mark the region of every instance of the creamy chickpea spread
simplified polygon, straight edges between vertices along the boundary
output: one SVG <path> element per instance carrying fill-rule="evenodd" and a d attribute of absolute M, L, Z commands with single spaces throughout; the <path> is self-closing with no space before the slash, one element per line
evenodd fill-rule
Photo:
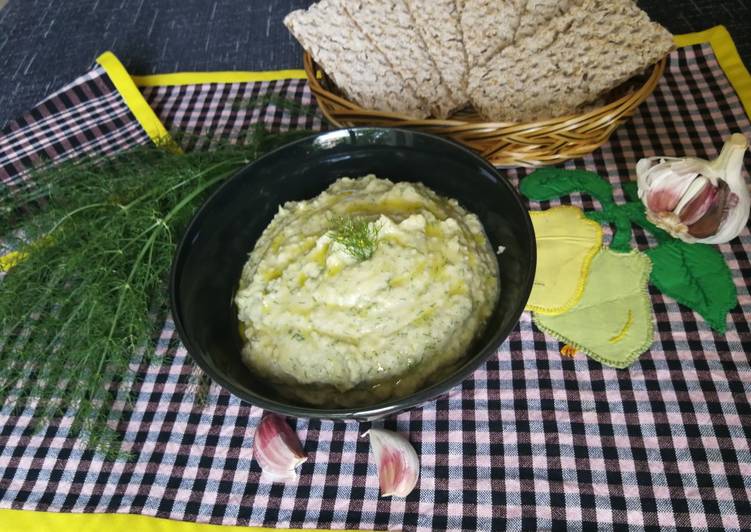
<path fill-rule="evenodd" d="M 356 179 L 341 178 L 314 199 L 283 204 L 254 247 L 244 268 L 235 300 L 245 345 L 242 353 L 244 364 L 288 394 L 310 403 L 328 406 L 350 406 L 412 393 L 432 375 L 462 358 L 489 318 L 499 296 L 498 263 L 478 217 L 464 210 L 455 200 L 443 198 L 420 183 L 393 182 L 370 175 Z M 352 220 L 367 228 L 366 241 L 343 242 L 339 225 Z M 360 244 L 368 247 L 369 254 L 356 253 Z"/>

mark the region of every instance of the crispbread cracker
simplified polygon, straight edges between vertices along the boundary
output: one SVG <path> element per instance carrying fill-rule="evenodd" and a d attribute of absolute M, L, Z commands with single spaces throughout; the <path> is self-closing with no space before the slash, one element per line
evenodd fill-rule
<path fill-rule="evenodd" d="M 368 39 L 345 12 L 342 0 L 322 0 L 307 10 L 293 11 L 285 17 L 284 22 L 288 29 L 345 94 L 364 108 L 404 114 L 416 118 L 426 118 L 429 114 L 427 106 L 405 82 L 401 76 L 393 69 L 386 58 Z"/>
<path fill-rule="evenodd" d="M 502 49 L 513 42 L 524 8 L 525 0 L 464 0 L 463 6 L 461 10 L 461 25 L 463 33 L 468 65 L 470 69 L 483 65 Z"/>
<path fill-rule="evenodd" d="M 432 115 L 439 118 L 445 118 L 463 102 L 454 101 L 437 68 L 420 34 L 415 31 L 415 24 L 404 0 L 347 0 L 344 4 L 346 11 L 374 45 L 387 59 L 394 70 L 403 78 L 405 82 L 427 105 Z"/>
<path fill-rule="evenodd" d="M 427 48 L 452 96 L 452 100 L 461 106 L 468 101 L 466 86 L 468 72 L 462 34 L 460 24 L 460 16 L 457 4 L 458 0 L 405 0 L 416 24 L 416 28 L 426 44 Z"/>
<path fill-rule="evenodd" d="M 523 2 L 524 6 L 514 39 L 516 41 L 534 35 L 538 30 L 546 25 L 556 18 L 561 16 L 569 9 L 583 4 L 585 0 L 527 0 Z"/>
<path fill-rule="evenodd" d="M 514 5 L 518 11 L 518 22 L 512 38 L 508 41 L 508 35 L 502 35 L 500 39 L 496 39 L 493 45 L 488 45 L 494 56 L 506 47 L 527 37 L 531 37 L 557 17 L 561 16 L 571 7 L 583 4 L 585 0 L 522 0 Z M 477 60 L 473 62 L 467 77 L 467 83 L 473 86 L 466 88 L 469 92 L 480 77 L 485 73 L 487 60 Z M 506 14 L 502 10 L 487 14 L 483 23 L 503 27 L 502 16 Z M 507 6 L 506 11 L 512 8 Z"/>
<path fill-rule="evenodd" d="M 584 105 L 637 74 L 666 54 L 672 48 L 672 35 L 660 25 L 650 21 L 647 15 L 630 0 L 586 0 L 583 5 L 574 7 L 533 35 L 505 48 L 481 69 L 476 69 L 470 74 L 469 87 L 472 103 L 486 120 L 523 122 L 566 115 L 578 112 Z"/>

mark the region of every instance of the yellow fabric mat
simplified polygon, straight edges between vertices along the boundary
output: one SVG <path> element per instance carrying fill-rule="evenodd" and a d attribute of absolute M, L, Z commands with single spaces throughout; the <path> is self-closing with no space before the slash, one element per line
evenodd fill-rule
<path fill-rule="evenodd" d="M 274 529 L 254 527 L 202 524 L 177 521 L 141 515 L 121 514 L 67 514 L 6 509 L 0 511 L 0 531 L 5 532 L 259 532 L 273 530 L 282 531 L 291 529 Z"/>

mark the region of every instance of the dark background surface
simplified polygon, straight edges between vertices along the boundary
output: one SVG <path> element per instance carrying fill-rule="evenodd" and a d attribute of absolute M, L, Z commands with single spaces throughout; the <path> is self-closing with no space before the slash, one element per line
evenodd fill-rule
<path fill-rule="evenodd" d="M 20 114 L 50 93 L 86 71 L 100 53 L 111 49 L 132 74 L 198 70 L 267 70 L 302 67 L 301 50 L 280 21 L 291 10 L 311 5 L 312 0 L 8 0 L 8 4 L 0 12 L 0 125 Z M 751 0 L 639 0 L 638 4 L 673 33 L 699 31 L 721 23 L 728 28 L 747 66 L 751 64 Z"/>

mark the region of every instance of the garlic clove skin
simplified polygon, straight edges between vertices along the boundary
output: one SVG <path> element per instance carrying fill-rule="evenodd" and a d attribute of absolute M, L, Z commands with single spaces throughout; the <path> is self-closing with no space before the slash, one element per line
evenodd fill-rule
<path fill-rule="evenodd" d="M 747 224 L 751 207 L 751 197 L 748 186 L 742 174 L 743 158 L 749 142 L 743 135 L 736 133 L 727 140 L 718 158 L 710 164 L 712 170 L 722 174 L 723 179 L 729 187 L 729 200 L 732 204 L 732 208 L 727 217 L 718 230 L 713 236 L 699 240 L 704 243 L 713 244 L 725 243 L 738 236 Z"/>
<path fill-rule="evenodd" d="M 696 213 L 689 218 L 687 217 L 684 223 L 688 225 L 688 233 L 692 236 L 698 239 L 709 238 L 716 234 L 725 219 L 729 213 L 729 206 L 730 194 L 728 185 L 723 181 L 719 181 L 717 188 L 707 187 L 712 191 L 705 202 L 708 208 L 704 209 L 702 205 L 696 208 Z M 686 211 L 690 211 L 692 207 L 688 206 Z M 680 217 L 683 221 L 683 210 Z"/>
<path fill-rule="evenodd" d="M 709 179 L 703 176 L 698 176 L 691 181 L 690 185 L 674 209 L 674 211 L 679 217 L 682 223 L 689 226 L 704 216 L 716 199 L 717 195 L 717 187 L 713 186 Z"/>
<path fill-rule="evenodd" d="M 751 196 L 742 174 L 743 157 L 748 143 L 742 134 L 734 134 L 726 142 L 719 156 L 712 162 L 697 158 L 653 157 L 641 159 L 636 166 L 639 197 L 645 205 L 648 219 L 675 237 L 687 242 L 722 243 L 733 239 L 742 231 L 747 222 L 751 205 Z"/>
<path fill-rule="evenodd" d="M 664 212 L 673 211 L 691 184 L 693 178 L 698 176 L 698 172 L 685 173 L 678 173 L 671 163 L 661 162 L 651 168 L 649 174 L 649 185 L 650 193 L 646 196 L 647 206 L 652 212 Z"/>
<path fill-rule="evenodd" d="M 296 468 L 307 460 L 307 455 L 303 452 L 297 435 L 283 418 L 275 414 L 266 414 L 262 419 L 256 431 L 253 446 L 253 456 L 258 462 L 262 470 L 262 474 L 272 481 L 292 481 L 298 478 Z"/>
<path fill-rule="evenodd" d="M 395 432 L 382 429 L 370 429 L 361 436 L 369 436 L 373 453 L 377 466 L 381 496 L 386 497 L 390 496 L 405 497 L 415 488 L 419 475 L 419 460 L 416 452 L 407 439 Z"/>

